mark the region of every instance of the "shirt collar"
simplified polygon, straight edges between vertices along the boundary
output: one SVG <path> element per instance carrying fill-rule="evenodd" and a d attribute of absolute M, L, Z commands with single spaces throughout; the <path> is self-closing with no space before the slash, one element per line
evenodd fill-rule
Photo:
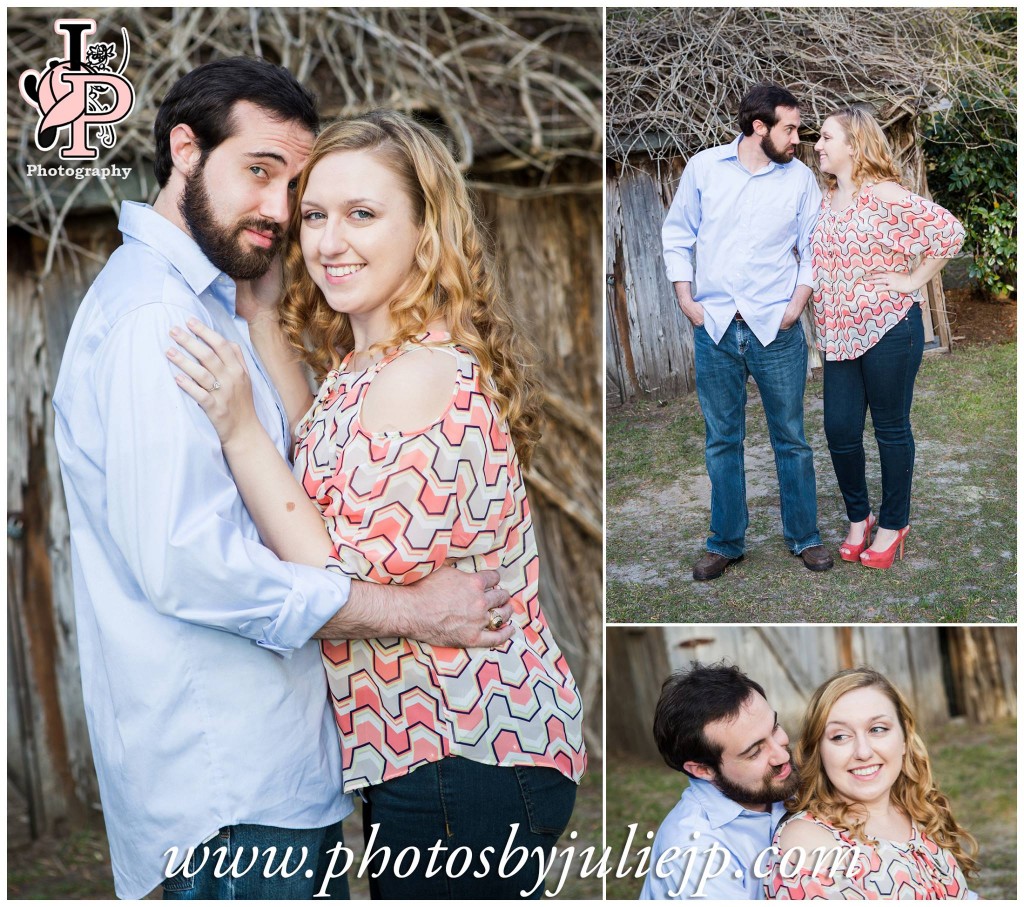
<path fill-rule="evenodd" d="M 119 229 L 123 234 L 153 248 L 169 261 L 182 276 L 197 296 L 206 291 L 222 274 L 206 257 L 193 239 L 147 204 L 125 201 L 121 206 Z"/>
<path fill-rule="evenodd" d="M 718 146 L 717 150 L 719 151 L 718 160 L 723 161 L 729 161 L 733 160 L 739 163 L 738 148 L 743 136 L 740 132 L 732 142 L 727 145 Z M 768 165 L 752 176 L 758 176 L 770 172 L 775 169 L 784 169 L 788 167 L 792 161 L 786 164 L 780 164 L 769 159 Z"/>
<path fill-rule="evenodd" d="M 719 151 L 718 160 L 738 160 L 738 146 L 744 135 L 740 132 L 732 142 L 727 145 L 719 146 L 717 150 Z"/>
<path fill-rule="evenodd" d="M 717 829 L 728 824 L 742 814 L 752 816 L 767 815 L 746 809 L 738 803 L 725 796 L 721 791 L 710 782 L 700 779 L 690 778 L 690 788 L 708 816 L 710 826 Z M 770 808 L 772 831 L 786 813 L 783 802 L 776 802 Z"/>

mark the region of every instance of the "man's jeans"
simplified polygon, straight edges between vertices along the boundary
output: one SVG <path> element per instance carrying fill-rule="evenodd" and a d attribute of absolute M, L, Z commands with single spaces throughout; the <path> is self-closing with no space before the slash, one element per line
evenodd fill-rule
<path fill-rule="evenodd" d="M 337 843 L 343 843 L 342 822 L 318 829 L 288 829 L 261 825 L 241 824 L 222 828 L 219 834 L 204 844 L 197 844 L 188 864 L 163 883 L 163 898 L 189 900 L 309 900 L 322 891 L 332 899 L 349 899 L 347 876 L 331 880 L 324 889 L 324 880 L 332 861 L 331 851 Z M 345 852 L 339 852 L 333 872 L 338 872 L 346 865 Z"/>
<path fill-rule="evenodd" d="M 694 330 L 697 392 L 706 424 L 706 464 L 712 487 L 710 533 L 706 549 L 734 559 L 744 554 L 744 537 L 749 521 L 746 499 L 744 456 L 746 387 L 747 377 L 753 375 L 763 403 L 778 474 L 783 529 L 786 542 L 794 554 L 821 543 L 816 521 L 816 488 L 812 452 L 804 437 L 803 406 L 808 350 L 800 322 L 782 332 L 765 348 L 744 322 L 734 320 L 717 346 L 703 327 Z"/>

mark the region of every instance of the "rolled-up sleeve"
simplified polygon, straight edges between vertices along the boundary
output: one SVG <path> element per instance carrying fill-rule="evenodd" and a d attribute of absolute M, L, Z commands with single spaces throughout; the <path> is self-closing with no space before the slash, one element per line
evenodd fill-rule
<path fill-rule="evenodd" d="M 812 173 L 807 170 L 807 187 L 802 196 L 798 217 L 798 240 L 797 244 L 798 264 L 797 284 L 814 289 L 814 272 L 812 258 L 811 240 L 814 228 L 821 212 L 822 193 Z"/>
<path fill-rule="evenodd" d="M 670 282 L 692 282 L 694 277 L 694 250 L 701 219 L 700 196 L 695 172 L 698 164 L 692 161 L 685 168 L 662 229 L 663 252 L 667 276 Z"/>
<path fill-rule="evenodd" d="M 132 575 L 157 612 L 252 639 L 256 644 L 286 656 L 305 643 L 348 599 L 350 580 L 327 571 L 283 562 L 261 543 L 237 491 L 214 428 L 197 404 L 178 388 L 165 352 L 170 345 L 169 330 L 191 315 L 209 322 L 201 306 L 178 306 L 163 301 L 141 306 L 118 320 L 103 340 L 95 360 L 95 385 L 106 442 L 103 450 L 109 530 Z"/>

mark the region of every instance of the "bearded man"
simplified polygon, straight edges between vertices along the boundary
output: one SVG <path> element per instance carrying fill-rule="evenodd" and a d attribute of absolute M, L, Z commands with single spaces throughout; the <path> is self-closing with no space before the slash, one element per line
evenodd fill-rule
<path fill-rule="evenodd" d="M 155 120 L 155 175 L 161 188 L 153 206 L 125 202 L 118 223 L 124 238 L 83 300 L 69 335 L 54 396 L 57 446 L 70 518 L 73 574 L 84 699 L 118 897 L 140 899 L 162 882 L 166 899 L 296 899 L 348 895 L 345 879 L 327 871 L 341 841 L 340 820 L 353 809 L 343 791 L 340 753 L 317 638 L 409 637 L 441 646 L 497 646 L 512 633 L 507 592 L 496 588 L 498 573 L 441 570 L 408 587 L 352 582 L 336 573 L 281 562 L 263 545 L 238 493 L 211 422 L 179 389 L 166 354 L 173 331 L 195 318 L 234 342 L 249 371 L 257 413 L 285 458 L 292 445 L 287 412 L 251 342 L 266 327 L 282 288 L 279 258 L 297 182 L 319 124 L 314 96 L 281 67 L 241 57 L 211 62 L 181 77 L 163 100 Z M 302 854 L 305 865 L 282 871 L 283 854 Z"/>
<path fill-rule="evenodd" d="M 803 404 L 808 352 L 799 318 L 812 293 L 810 238 L 822 197 L 812 172 L 794 156 L 799 140 L 800 112 L 797 98 L 780 86 L 764 82 L 751 89 L 740 102 L 739 122 L 742 132 L 731 144 L 703 150 L 688 161 L 662 230 L 664 259 L 682 313 L 693 325 L 697 392 L 706 424 L 706 464 L 712 487 L 710 532 L 705 553 L 693 567 L 694 580 L 713 580 L 744 556 L 748 522 L 744 462 L 746 382 L 753 375 L 763 403 L 778 475 L 783 533 L 789 550 L 813 571 L 828 571 L 834 563 L 822 544 L 817 525 L 815 477 L 812 452 L 804 437 Z"/>
<path fill-rule="evenodd" d="M 640 899 L 706 899 L 721 900 L 756 899 L 763 897 L 764 860 L 779 822 L 785 814 L 783 801 L 795 793 L 800 782 L 790 754 L 788 737 L 767 701 L 762 687 L 735 667 L 722 664 L 707 666 L 694 663 L 689 671 L 675 673 L 664 683 L 655 714 L 654 735 L 660 752 L 669 766 L 690 776 L 689 785 L 661 825 L 652 845 L 651 862 Z"/>

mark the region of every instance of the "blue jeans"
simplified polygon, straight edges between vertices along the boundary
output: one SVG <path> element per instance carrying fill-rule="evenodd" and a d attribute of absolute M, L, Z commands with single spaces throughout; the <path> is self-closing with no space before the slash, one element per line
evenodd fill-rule
<path fill-rule="evenodd" d="M 703 326 L 694 330 L 697 393 L 706 423 L 706 463 L 712 489 L 710 534 L 706 549 L 731 558 L 743 556 L 745 532 L 749 522 L 746 498 L 744 459 L 746 381 L 752 375 L 762 398 L 778 475 L 783 532 L 788 546 L 794 554 L 821 543 L 816 516 L 816 487 L 812 452 L 804 437 L 803 404 L 807 364 L 807 348 L 800 322 L 778 334 L 770 344 L 764 347 L 744 322 L 733 321 L 717 346 Z"/>
<path fill-rule="evenodd" d="M 910 420 L 914 383 L 923 355 L 924 333 L 920 306 L 914 305 L 907 315 L 861 356 L 852 360 L 826 362 L 824 368 L 824 427 L 838 483 L 844 499 L 848 517 L 853 523 L 865 520 L 870 512 L 865 470 L 864 434 L 866 410 L 870 407 L 881 467 L 882 495 L 877 524 L 882 528 L 898 530 L 909 524 L 911 488 L 915 455 L 915 447 Z"/>
<path fill-rule="evenodd" d="M 224 899 L 251 900 L 306 900 L 321 892 L 331 859 L 331 851 L 337 843 L 343 843 L 342 822 L 318 829 L 291 829 L 249 824 L 240 824 L 223 828 L 218 835 L 205 844 L 197 844 L 186 868 L 164 880 L 163 899 L 200 900 Z M 325 893 L 335 899 L 349 899 L 347 876 L 328 881 Z M 345 856 L 340 853 L 336 866 L 344 866 Z M 285 859 L 289 846 L 293 853 Z M 301 852 L 304 846 L 306 850 L 305 860 Z M 253 862 L 254 852 L 259 857 Z"/>
<path fill-rule="evenodd" d="M 367 848 L 363 861 L 368 871 L 372 899 L 473 899 L 482 900 L 540 898 L 545 886 L 540 882 L 542 865 L 548 867 L 552 851 L 571 818 L 578 786 L 554 768 L 493 766 L 454 756 L 421 766 L 406 775 L 366 788 L 363 825 Z"/>

